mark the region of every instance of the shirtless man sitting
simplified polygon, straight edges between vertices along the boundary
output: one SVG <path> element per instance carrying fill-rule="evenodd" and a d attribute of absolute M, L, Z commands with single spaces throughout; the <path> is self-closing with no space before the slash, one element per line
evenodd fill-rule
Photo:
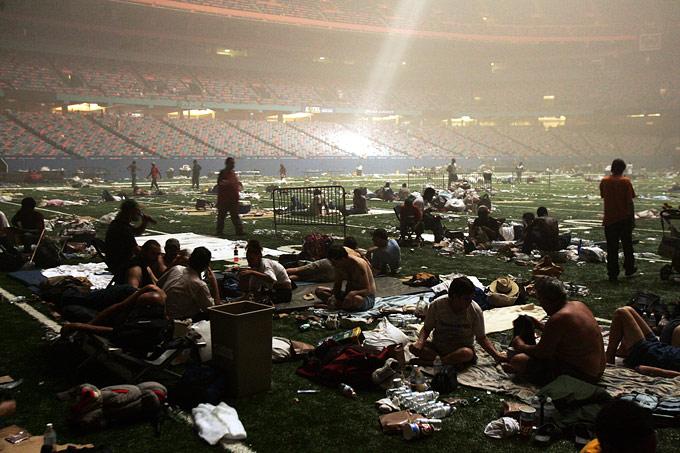
<path fill-rule="evenodd" d="M 332 289 L 325 287 L 318 287 L 315 292 L 316 296 L 325 303 L 317 305 L 350 311 L 365 311 L 373 308 L 375 300 L 376 286 L 369 263 L 357 253 L 340 245 L 333 245 L 329 247 L 327 256 L 335 270 L 335 283 Z M 342 290 L 343 281 L 346 281 L 346 290 Z"/>
<path fill-rule="evenodd" d="M 537 280 L 535 287 L 538 301 L 550 317 L 545 324 L 534 320 L 535 327 L 542 331 L 540 341 L 535 345 L 526 344 L 520 337 L 513 338 L 512 345 L 517 353 L 503 367 L 506 372 L 523 376 L 529 381 L 540 386 L 546 385 L 559 376 L 565 374 L 595 384 L 601 377 L 605 367 L 605 356 L 601 330 L 592 313 L 586 305 L 577 301 L 567 301 L 567 293 L 561 281 L 552 277 L 542 277 Z"/>

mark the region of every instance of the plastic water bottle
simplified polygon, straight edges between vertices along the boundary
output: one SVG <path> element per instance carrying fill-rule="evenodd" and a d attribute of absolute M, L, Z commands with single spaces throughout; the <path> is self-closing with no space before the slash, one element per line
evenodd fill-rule
<path fill-rule="evenodd" d="M 47 446 L 52 448 L 48 451 L 53 451 L 56 449 L 57 441 L 57 435 L 52 423 L 47 423 L 45 432 L 43 438 L 44 436 L 43 448 Z"/>
<path fill-rule="evenodd" d="M 533 396 L 530 401 L 531 406 L 535 409 L 535 413 L 538 419 L 539 426 L 544 425 L 544 404 L 543 399 L 538 396 Z"/>
<path fill-rule="evenodd" d="M 432 426 L 435 432 L 436 431 L 440 431 L 442 428 L 442 420 L 437 418 L 419 418 L 414 421 L 417 423 L 426 423 Z"/>
<path fill-rule="evenodd" d="M 433 362 L 433 368 L 434 376 L 438 375 L 443 369 L 443 366 L 442 361 L 439 355 L 438 354 Z"/>
<path fill-rule="evenodd" d="M 547 397 L 543 406 L 543 415 L 544 423 L 549 423 L 553 422 L 556 414 L 557 410 L 553 402 L 551 397 Z"/>
<path fill-rule="evenodd" d="M 425 300 L 424 295 L 420 295 L 419 300 L 416 305 L 414 313 L 416 317 L 424 317 L 426 313 L 426 308 L 427 308 Z"/>
<path fill-rule="evenodd" d="M 444 418 L 448 416 L 453 412 L 453 408 L 449 405 L 440 402 L 434 405 L 428 410 L 426 415 L 431 418 L 440 418 L 438 419 Z"/>
<path fill-rule="evenodd" d="M 424 377 L 421 370 L 420 370 L 419 366 L 415 365 L 410 379 L 411 385 L 414 390 L 419 392 L 427 390 L 427 385 Z"/>
<path fill-rule="evenodd" d="M 402 424 L 402 434 L 404 439 L 407 440 L 417 439 L 431 435 L 435 431 L 433 426 L 427 423 L 417 423 L 406 423 Z"/>
<path fill-rule="evenodd" d="M 345 397 L 351 398 L 355 398 L 358 396 L 357 395 L 354 389 L 350 386 L 346 384 L 342 383 L 341 383 L 339 387 L 339 388 L 341 392 Z"/>

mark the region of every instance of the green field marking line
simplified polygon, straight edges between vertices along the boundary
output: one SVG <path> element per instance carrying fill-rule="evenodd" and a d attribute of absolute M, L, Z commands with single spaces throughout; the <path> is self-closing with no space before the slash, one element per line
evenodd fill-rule
<path fill-rule="evenodd" d="M 0 286 L 0 297 L 4 300 L 18 307 L 45 327 L 57 333 L 61 331 L 61 326 L 56 322 L 43 314 L 25 302 L 23 302 L 23 298 L 14 295 Z"/>

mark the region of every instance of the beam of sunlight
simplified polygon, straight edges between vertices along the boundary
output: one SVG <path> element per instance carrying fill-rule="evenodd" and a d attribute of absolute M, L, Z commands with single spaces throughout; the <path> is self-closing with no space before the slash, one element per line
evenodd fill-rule
<path fill-rule="evenodd" d="M 402 70 L 404 57 L 411 43 L 411 37 L 399 34 L 387 34 L 384 39 L 367 82 L 362 99 L 364 105 L 374 104 L 375 108 L 381 108 L 385 100 L 390 96 L 398 71 Z M 428 8 L 431 0 L 399 0 L 399 4 L 391 21 L 388 26 L 392 28 L 409 29 L 417 30 L 424 13 Z"/>

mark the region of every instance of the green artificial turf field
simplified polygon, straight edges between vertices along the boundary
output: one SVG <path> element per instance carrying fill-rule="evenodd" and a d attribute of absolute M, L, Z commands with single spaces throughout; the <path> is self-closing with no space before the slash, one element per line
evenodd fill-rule
<path fill-rule="evenodd" d="M 265 394 L 233 402 L 248 433 L 247 446 L 256 451 L 403 451 L 415 449 L 426 451 L 500 451 L 517 452 L 546 450 L 519 440 L 492 440 L 483 435 L 484 425 L 496 418 L 502 396 L 469 389 L 459 389 L 455 395 L 482 397 L 479 405 L 462 409 L 444 422 L 444 429 L 425 441 L 405 442 L 398 436 L 387 436 L 380 432 L 373 402 L 381 397 L 382 392 L 361 393 L 357 400 L 346 399 L 335 389 L 322 388 L 319 394 L 297 395 L 295 390 L 320 387 L 295 375 L 296 363 L 274 364 L 272 390 Z M 92 365 L 77 374 L 74 365 L 78 359 L 45 341 L 43 328 L 24 312 L 8 303 L 0 305 L 0 364 L 0 373 L 25 379 L 15 395 L 18 402 L 18 413 L 10 420 L 40 435 L 46 422 L 53 422 L 61 440 L 110 445 L 116 452 L 166 452 L 207 451 L 211 449 L 185 425 L 169 419 L 164 423 L 162 436 L 156 439 L 149 424 L 115 428 L 84 434 L 71 431 L 64 422 L 66 407 L 55 399 L 54 393 L 82 382 L 104 385 L 118 383 L 117 378 Z M 522 214 L 544 204 L 564 227 L 577 227 L 572 235 L 593 240 L 604 240 L 599 222 L 602 209 L 596 182 L 553 175 L 550 186 L 544 178 L 539 183 L 514 186 L 498 184 L 492 199 L 497 211 L 494 216 L 518 220 Z M 648 290 L 660 294 L 667 303 L 677 300 L 679 285 L 661 281 L 658 275 L 662 262 L 638 261 L 639 275 L 614 286 L 607 281 L 605 265 L 566 263 L 562 279 L 588 286 L 591 294 L 583 299 L 597 316 L 609 318 L 615 308 L 624 304 L 636 290 Z M 435 273 L 463 272 L 478 277 L 487 284 L 502 274 L 530 277 L 530 269 L 492 257 L 442 256 L 429 246 L 412 251 L 402 250 L 403 274 L 411 274 L 424 268 Z M 181 215 L 177 210 L 191 206 L 198 193 L 190 191 L 188 179 L 161 185 L 168 195 L 140 198 L 146 212 L 159 220 L 154 230 L 170 233 L 187 232 L 210 234 L 214 231 L 214 217 Z M 38 199 L 91 200 L 86 206 L 50 208 L 44 213 L 48 218 L 58 216 L 58 212 L 98 218 L 117 209 L 118 202 L 100 202 L 101 191 L 106 187 L 113 193 L 129 189 L 125 183 L 97 185 L 89 188 L 43 187 L 2 188 L 0 192 L 16 203 L 25 195 Z M 397 188 L 407 179 L 403 174 L 379 177 L 289 178 L 287 186 L 320 185 L 335 181 L 344 186 L 351 204 L 351 188 L 364 186 L 375 191 L 387 179 Z M 247 220 L 245 227 L 249 237 L 256 237 L 267 247 L 299 243 L 308 229 L 285 226 L 283 235 L 274 237 L 272 219 Z M 659 209 L 663 201 L 652 197 L 668 196 L 667 189 L 680 179 L 655 176 L 633 181 L 637 192 L 636 210 Z M 369 246 L 371 228 L 396 226 L 394 214 L 349 217 L 348 234 L 356 237 L 362 247 Z M 661 237 L 659 220 L 638 220 L 634 237 L 640 241 L 635 252 L 656 252 Z M 312 343 L 333 332 L 326 330 L 299 331 L 292 319 L 274 320 L 274 334 Z M 271 207 L 271 197 L 264 191 L 267 185 L 277 182 L 272 177 L 243 178 L 246 190 L 259 193 L 262 199 L 253 202 L 255 207 Z M 680 436 L 680 429 L 658 430 L 661 451 L 676 451 Z M 0 275 L 0 286 L 17 295 L 27 294 L 25 289 L 4 275 Z M 574 452 L 573 442 L 559 440 L 546 449 L 552 452 Z M 448 229 L 464 229 L 465 216 L 445 219 Z M 16 205 L 2 201 L 2 210 L 10 217 L 17 209 Z M 369 201 L 370 208 L 391 208 L 390 203 Z M 410 188 L 420 190 L 425 180 L 411 179 Z M 668 200 L 674 206 L 680 205 L 680 197 Z M 232 225 L 227 221 L 227 235 Z"/>

